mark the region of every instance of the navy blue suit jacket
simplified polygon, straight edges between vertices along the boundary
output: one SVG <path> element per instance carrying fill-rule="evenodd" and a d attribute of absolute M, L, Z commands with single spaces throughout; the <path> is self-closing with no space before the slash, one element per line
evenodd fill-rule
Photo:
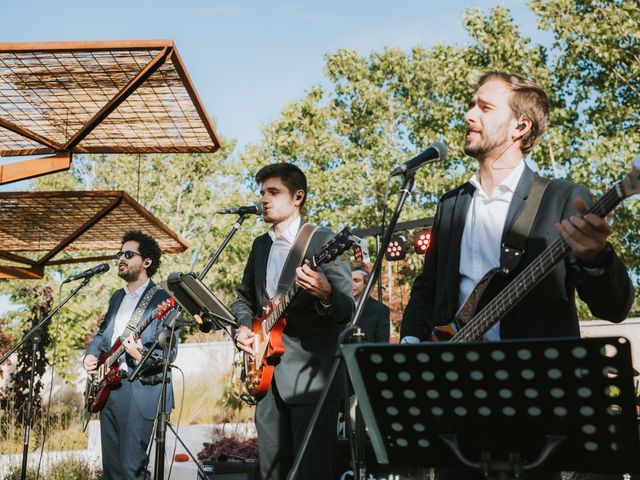
<path fill-rule="evenodd" d="M 111 339 L 117 313 L 125 294 L 124 289 L 118 289 L 112 296 L 109 302 L 108 310 L 96 336 L 87 347 L 86 354 L 91 354 L 97 357 L 110 351 L 112 346 Z M 161 391 L 161 385 L 143 385 L 139 378 L 132 383 L 133 394 L 135 403 L 141 415 L 148 419 L 155 419 Z M 153 320 L 141 334 L 141 342 L 146 348 L 150 347 L 163 327 L 163 321 Z M 143 319 L 151 314 L 158 305 L 169 297 L 166 291 L 160 289 L 153 296 L 143 315 Z M 167 387 L 167 400 L 169 407 L 173 409 L 173 392 L 171 382 Z M 133 359 L 125 352 L 129 374 L 134 369 L 136 365 Z M 171 353 L 173 361 L 177 353 L 177 346 L 175 346 Z M 162 356 L 163 350 L 158 348 L 154 355 Z M 155 285 L 151 280 L 144 293 Z"/>

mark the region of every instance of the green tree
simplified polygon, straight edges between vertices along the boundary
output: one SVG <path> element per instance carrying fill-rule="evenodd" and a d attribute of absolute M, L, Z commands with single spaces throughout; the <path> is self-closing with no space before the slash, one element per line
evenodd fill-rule
<path fill-rule="evenodd" d="M 226 170 L 224 163 L 233 147 L 230 143 L 215 154 L 173 155 L 107 155 L 78 156 L 70 172 L 42 177 L 32 184 L 35 191 L 76 190 L 125 190 L 163 222 L 188 241 L 192 248 L 180 254 L 163 256 L 161 266 L 154 279 L 161 280 L 174 271 L 191 271 L 194 251 L 199 250 L 199 261 L 193 267 L 196 272 L 201 270 L 231 225 L 232 218 L 212 215 L 215 211 L 228 205 L 245 203 L 248 193 L 240 189 L 226 176 L 220 173 Z M 88 339 L 97 332 L 98 320 L 106 311 L 108 299 L 114 290 L 123 286 L 113 270 L 95 278 L 53 318 L 52 336 L 57 342 L 56 356 L 63 374 L 71 372 L 77 351 L 84 348 Z M 231 243 L 218 263 L 204 279 L 224 302 L 231 301 L 234 287 L 241 273 L 243 260 L 249 252 L 246 243 L 238 241 Z M 0 292 L 10 295 L 15 304 L 30 304 L 31 300 L 24 290 L 33 281 L 0 282 Z M 50 286 L 55 291 L 59 291 L 62 279 L 79 269 L 79 265 L 48 267 L 41 283 Z M 18 333 L 27 322 L 26 312 L 21 310 L 5 315 L 4 321 L 14 333 L 13 338 L 21 338 Z M 245 228 L 249 231 L 255 224 L 249 218 Z M 59 293 L 64 296 L 71 287 L 66 287 Z M 62 253 L 58 258 L 64 258 L 68 253 Z"/>
<path fill-rule="evenodd" d="M 545 174 L 566 178 L 589 185 L 596 196 L 603 192 L 603 186 L 620 179 L 628 165 L 629 147 L 608 141 L 606 149 L 594 142 L 594 131 L 603 130 L 610 118 L 617 119 L 617 113 L 600 108 L 597 115 L 586 109 L 592 94 L 577 95 L 574 88 L 563 88 L 565 76 L 578 74 L 568 68 L 575 63 L 568 51 L 561 51 L 562 39 L 558 40 L 551 52 L 523 36 L 505 8 L 496 7 L 486 15 L 475 9 L 464 13 L 463 22 L 474 43 L 468 46 L 437 45 L 428 49 L 416 47 L 407 52 L 392 48 L 363 57 L 353 51 L 341 50 L 326 56 L 325 74 L 330 82 L 328 87 L 312 86 L 302 99 L 287 105 L 278 119 L 263 129 L 263 142 L 247 148 L 241 156 L 242 164 L 250 171 L 269 161 L 293 161 L 307 171 L 311 190 L 307 211 L 310 218 L 337 229 L 346 224 L 358 227 L 379 225 L 384 204 L 387 174 L 394 165 L 416 154 L 437 138 L 449 144 L 449 157 L 445 162 L 423 168 L 417 176 L 413 199 L 406 205 L 401 221 L 433 215 L 438 196 L 467 179 L 476 164 L 464 156 L 461 148 L 465 131 L 463 115 L 478 77 L 487 70 L 506 70 L 533 78 L 552 96 L 551 127 L 540 145 L 531 155 L 531 161 Z M 631 15 L 637 8 L 622 7 L 620 2 L 603 2 L 612 4 L 598 10 L 600 15 L 609 15 L 611 20 L 628 15 L 618 30 L 606 37 L 620 45 L 620 51 L 609 58 L 612 64 L 623 58 L 637 62 L 638 54 L 628 54 L 624 47 L 638 38 L 637 15 Z M 633 227 L 631 212 L 637 211 L 637 200 L 631 200 L 612 216 L 615 227 L 614 242 L 633 271 L 638 272 L 639 260 L 631 254 L 638 243 L 638 229 Z M 572 22 L 564 26 L 564 17 L 549 15 L 554 4 L 559 11 L 567 1 L 533 3 L 550 27 L 575 34 Z M 623 102 L 634 90 L 638 75 L 624 83 L 618 74 L 617 100 L 602 100 L 608 107 Z M 413 255 L 400 272 L 406 289 L 421 266 L 421 259 Z M 568 13 L 569 20 L 588 26 L 591 30 L 576 34 L 576 44 L 592 32 L 598 42 L 593 19 L 583 21 L 581 9 Z M 611 157 L 621 160 L 619 167 L 612 167 Z M 391 205 L 399 185 L 393 183 Z M 613 87 L 594 83 L 590 89 Z M 583 307 L 580 314 L 586 318 L 589 312 Z M 608 47 L 606 43 L 600 47 L 603 56 Z M 573 56 L 578 51 L 567 46 Z"/>

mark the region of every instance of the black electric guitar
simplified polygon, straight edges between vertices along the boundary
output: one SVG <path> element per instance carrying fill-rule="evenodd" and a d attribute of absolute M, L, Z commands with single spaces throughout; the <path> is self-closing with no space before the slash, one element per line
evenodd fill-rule
<path fill-rule="evenodd" d="M 437 341 L 446 340 L 454 342 L 461 342 L 478 340 L 494 325 L 508 313 L 526 294 L 549 274 L 553 269 L 571 250 L 563 238 L 559 237 L 505 287 L 496 296 L 491 295 L 504 279 L 497 268 L 488 272 L 474 289 L 452 322 L 446 325 L 435 327 L 431 339 Z M 604 194 L 587 212 L 603 217 L 610 213 L 624 199 L 640 192 L 640 155 L 633 161 L 631 172 L 621 181 Z"/>

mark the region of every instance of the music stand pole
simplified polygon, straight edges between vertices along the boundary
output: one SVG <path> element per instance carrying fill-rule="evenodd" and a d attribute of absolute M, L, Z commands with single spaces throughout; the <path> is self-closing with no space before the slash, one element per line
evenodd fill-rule
<path fill-rule="evenodd" d="M 35 368 L 35 357 L 41 338 L 41 328 L 82 288 L 87 284 L 92 277 L 86 277 L 64 300 L 39 323 L 23 336 L 22 338 L 13 348 L 0 358 L 0 365 L 6 360 L 29 339 L 33 337 L 32 342 L 32 350 L 31 369 L 29 387 L 27 399 L 26 412 L 23 423 L 24 434 L 22 459 L 21 480 L 26 480 L 28 450 L 30 438 L 31 420 L 33 405 L 34 372 Z"/>
<path fill-rule="evenodd" d="M 414 186 L 415 175 L 415 171 L 405 173 L 400 197 L 396 206 L 388 227 L 384 232 L 384 236 L 380 245 L 372 271 L 362 293 L 362 298 L 365 299 L 369 296 L 374 283 L 381 269 L 382 260 L 387 247 L 393 234 L 401 212 L 405 202 Z M 295 480 L 301 465 L 303 456 L 306 450 L 323 406 L 326 400 L 329 391 L 334 381 L 341 363 L 340 349 L 338 348 L 328 377 L 327 384 L 314 411 L 308 427 L 297 454 L 293 465 L 287 478 L 289 480 Z M 357 323 L 362 315 L 366 301 L 361 301 L 357 306 L 353 319 L 339 338 L 339 344 L 344 343 L 345 337 L 357 327 Z M 361 480 L 359 471 L 354 471 L 355 480 Z"/>
<path fill-rule="evenodd" d="M 198 277 L 201 281 L 203 279 L 214 264 L 222 252 L 238 230 L 246 218 L 247 214 L 240 214 L 238 218 L 219 247 L 214 254 Z"/>

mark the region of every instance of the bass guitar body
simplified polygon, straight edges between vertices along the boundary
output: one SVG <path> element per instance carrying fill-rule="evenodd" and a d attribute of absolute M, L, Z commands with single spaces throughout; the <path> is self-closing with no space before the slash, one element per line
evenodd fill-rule
<path fill-rule="evenodd" d="M 434 327 L 431 337 L 431 341 L 449 341 L 453 339 L 464 326 L 470 324 L 476 313 L 482 310 L 487 304 L 492 299 L 499 295 L 507 283 L 506 277 L 499 272 L 499 269 L 496 268 L 491 270 L 480 280 L 463 305 L 452 322 L 444 325 Z"/>
<path fill-rule="evenodd" d="M 286 325 L 286 319 L 283 317 L 277 320 L 270 330 L 266 332 L 265 325 L 265 321 L 273 309 L 273 305 L 270 300 L 264 307 L 264 315 L 252 319 L 252 330 L 255 334 L 253 349 L 256 354 L 255 358 L 248 354 L 244 353 L 244 370 L 242 379 L 251 395 L 255 397 L 266 394 L 270 387 L 275 367 L 279 362 L 285 350 L 282 340 L 283 331 Z"/>

